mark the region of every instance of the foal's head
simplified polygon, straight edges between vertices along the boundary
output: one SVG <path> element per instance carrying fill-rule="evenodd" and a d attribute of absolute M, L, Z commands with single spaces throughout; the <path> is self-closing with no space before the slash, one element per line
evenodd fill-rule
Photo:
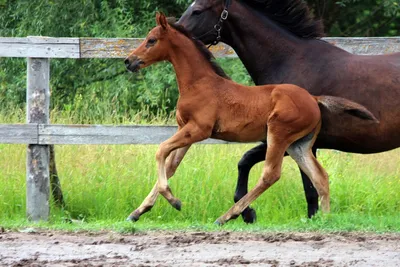
<path fill-rule="evenodd" d="M 151 30 L 147 36 L 144 42 L 136 49 L 125 59 L 125 64 L 128 69 L 133 72 L 137 72 L 140 68 L 144 68 L 154 63 L 168 59 L 168 53 L 171 44 L 168 40 L 168 34 L 170 27 L 168 23 L 167 19 L 164 14 L 157 13 L 156 18 L 157 27 Z"/>
<path fill-rule="evenodd" d="M 188 32 L 181 26 L 174 24 L 170 24 L 164 14 L 157 13 L 156 18 L 157 26 L 150 31 L 143 43 L 126 58 L 125 63 L 126 67 L 131 71 L 134 72 L 146 67 L 154 63 L 165 60 L 172 60 L 174 56 L 170 52 L 174 49 L 178 48 L 181 50 L 190 51 L 189 56 L 185 55 L 191 59 L 198 57 L 199 56 L 204 58 L 214 72 L 221 77 L 226 79 L 230 79 L 219 65 L 214 61 L 214 57 L 211 52 L 207 49 L 201 41 L 193 39 L 189 32 Z M 193 52 L 197 49 L 199 53 Z M 191 42 L 193 46 L 190 45 Z"/>

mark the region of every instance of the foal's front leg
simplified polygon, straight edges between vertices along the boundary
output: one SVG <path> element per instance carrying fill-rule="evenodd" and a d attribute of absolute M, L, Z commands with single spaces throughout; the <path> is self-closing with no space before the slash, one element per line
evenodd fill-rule
<path fill-rule="evenodd" d="M 135 211 L 131 213 L 127 219 L 129 221 L 137 221 L 142 214 L 147 212 L 151 210 L 155 203 L 159 195 L 157 183 L 153 187 L 151 191 L 139 207 Z M 186 153 L 191 146 L 189 145 L 182 148 L 180 148 L 172 152 L 168 158 L 166 163 L 167 167 L 167 179 L 171 178 L 175 172 L 177 168 L 183 159 Z"/>
<path fill-rule="evenodd" d="M 158 180 L 157 184 L 158 192 L 165 197 L 170 204 L 179 211 L 181 208 L 181 201 L 173 195 L 171 190 L 168 185 L 168 181 L 167 176 L 165 162 L 170 153 L 176 149 L 190 145 L 208 138 L 212 132 L 201 128 L 195 124 L 186 124 L 183 128 L 178 131 L 175 135 L 161 144 L 156 154 L 156 159 L 158 167 Z"/>
<path fill-rule="evenodd" d="M 208 138 L 211 134 L 194 124 L 187 124 L 181 128 L 172 137 L 161 144 L 157 152 L 156 157 L 158 165 L 158 170 L 159 178 L 157 182 L 150 193 L 145 199 L 138 209 L 131 213 L 127 220 L 137 221 L 142 214 L 150 210 L 154 205 L 159 193 L 163 192 L 164 197 L 177 209 L 180 210 L 181 205 L 179 199 L 175 198 L 168 186 L 167 180 L 173 175 L 177 167 L 190 147 L 190 145 Z M 166 165 L 166 158 L 171 155 L 168 161 Z M 166 196 L 164 195 L 166 191 Z"/>

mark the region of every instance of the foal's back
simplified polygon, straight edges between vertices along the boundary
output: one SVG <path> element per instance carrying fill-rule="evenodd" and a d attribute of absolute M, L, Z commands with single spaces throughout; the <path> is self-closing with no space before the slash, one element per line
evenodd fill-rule
<path fill-rule="evenodd" d="M 278 123 L 287 125 L 287 130 L 293 132 L 299 131 L 300 132 L 314 129 L 320 120 L 320 111 L 315 97 L 309 94 L 306 90 L 295 85 L 289 84 L 254 86 L 244 86 L 227 80 L 224 87 L 215 88 L 218 100 L 217 108 L 218 118 L 213 133 L 212 138 L 221 139 L 238 142 L 250 142 L 266 140 L 269 123 L 270 124 Z"/>

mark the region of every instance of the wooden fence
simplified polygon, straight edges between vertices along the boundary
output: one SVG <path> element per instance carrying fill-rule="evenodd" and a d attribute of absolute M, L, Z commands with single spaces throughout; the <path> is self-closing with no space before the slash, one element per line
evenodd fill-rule
<path fill-rule="evenodd" d="M 49 216 L 49 195 L 50 191 L 49 178 L 49 145 L 60 144 L 157 144 L 165 140 L 175 132 L 176 126 L 114 126 L 92 125 L 53 125 L 49 124 L 50 93 L 49 89 L 50 71 L 50 58 L 125 58 L 131 50 L 138 46 L 144 40 L 135 38 L 131 39 L 66 38 L 37 37 L 17 38 L 0 38 L 0 57 L 20 57 L 27 58 L 27 124 L 0 124 L 0 143 L 17 144 L 27 144 L 27 173 L 26 177 L 27 197 L 27 217 L 32 220 L 47 220 Z M 400 37 L 388 38 L 379 37 L 375 38 L 325 38 L 325 40 L 354 54 L 374 55 L 400 52 Z M 230 47 L 223 44 L 210 48 L 216 57 L 238 57 Z M 208 140 L 202 143 L 226 143 L 218 140 Z"/>

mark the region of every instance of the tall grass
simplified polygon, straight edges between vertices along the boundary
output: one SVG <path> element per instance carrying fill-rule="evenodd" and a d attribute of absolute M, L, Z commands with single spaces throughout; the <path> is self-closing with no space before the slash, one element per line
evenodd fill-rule
<path fill-rule="evenodd" d="M 319 151 L 319 159 L 330 175 L 331 202 L 331 215 L 318 217 L 311 221 L 306 219 L 306 205 L 300 176 L 296 165 L 289 157 L 284 160 L 282 178 L 251 205 L 257 210 L 258 221 L 255 227 L 266 229 L 278 229 L 307 230 L 314 229 L 400 231 L 400 180 L 399 149 L 389 152 L 373 155 L 363 155 L 349 154 L 333 151 Z M 108 221 L 112 224 L 124 220 L 131 211 L 138 206 L 148 193 L 156 180 L 156 166 L 154 156 L 158 146 L 126 145 L 124 146 L 56 146 L 56 152 L 58 168 L 67 206 L 65 211 L 52 207 L 52 223 L 61 223 L 68 219 L 78 219 L 87 223 L 97 223 L 101 221 Z M 147 228 L 150 224 L 157 228 L 167 225 L 208 226 L 232 206 L 237 172 L 237 163 L 243 153 L 254 145 L 230 145 L 193 145 L 170 183 L 173 193 L 183 201 L 182 212 L 175 211 L 161 196 L 152 211 L 144 215 L 134 226 Z M 25 145 L 0 145 L 0 222 L 23 221 L 25 214 Z M 257 164 L 251 173 L 250 186 L 254 186 L 262 170 L 262 164 Z M 240 218 L 234 222 L 229 223 L 227 227 L 247 228 Z"/>
<path fill-rule="evenodd" d="M 297 166 L 289 157 L 284 160 L 282 178 L 251 205 L 257 210 L 258 220 L 254 226 L 246 226 L 240 218 L 228 224 L 226 228 L 241 229 L 333 230 L 400 231 L 400 149 L 384 153 L 369 155 L 348 154 L 335 151 L 320 150 L 318 158 L 330 176 L 331 204 L 331 214 L 322 216 L 318 215 L 312 220 L 306 219 L 306 204 L 300 176 Z M 67 206 L 64 210 L 51 206 L 51 226 L 70 227 L 64 223 L 76 219 L 86 223 L 76 227 L 81 228 L 97 225 L 108 228 L 118 225 L 139 205 L 151 189 L 156 180 L 155 145 L 93 146 L 56 146 L 56 161 Z M 193 145 L 170 183 L 173 193 L 184 202 L 181 212 L 174 210 L 161 196 L 152 211 L 144 215 L 134 226 L 139 228 L 188 227 L 212 227 L 214 221 L 231 207 L 237 178 L 237 163 L 242 155 L 255 144 L 242 145 L 233 144 L 229 145 Z M 26 147 L 22 145 L 0 145 L 0 224 L 4 226 L 27 225 L 25 218 L 25 197 Z M 151 115 L 146 110 L 126 116 L 113 112 L 114 104 L 103 103 L 101 108 L 85 115 L 72 109 L 61 110 L 51 110 L 51 123 L 144 124 L 171 124 L 175 119 L 167 114 Z M 0 112 L 0 123 L 25 123 L 25 110 L 16 108 L 8 108 Z M 262 162 L 253 168 L 250 177 L 250 187 L 254 186 L 262 170 Z M 131 224 L 121 224 L 129 228 Z"/>

